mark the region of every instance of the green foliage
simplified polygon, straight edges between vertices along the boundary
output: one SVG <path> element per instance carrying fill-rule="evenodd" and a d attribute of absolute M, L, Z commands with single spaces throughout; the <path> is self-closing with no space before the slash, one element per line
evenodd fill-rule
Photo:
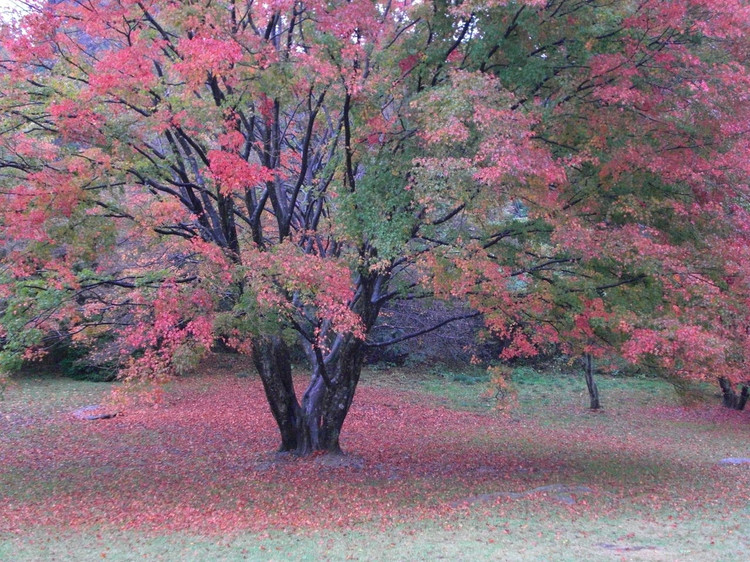
<path fill-rule="evenodd" d="M 6 371 L 0 371 L 0 402 L 5 398 L 6 392 L 11 385 L 11 381 L 9 376 Z"/>
<path fill-rule="evenodd" d="M 708 404 L 715 404 L 718 399 L 717 387 L 708 383 L 688 380 L 684 378 L 672 375 L 666 375 L 664 379 L 673 386 L 675 394 L 679 403 L 686 407 L 693 408 Z"/>
<path fill-rule="evenodd" d="M 207 350 L 196 344 L 183 344 L 176 349 L 172 356 L 172 360 L 175 370 L 178 375 L 183 375 L 192 372 L 199 364 L 202 358 L 206 357 Z"/>
<path fill-rule="evenodd" d="M 58 365 L 61 374 L 66 377 L 76 380 L 92 382 L 113 382 L 117 377 L 119 366 L 115 361 L 93 361 L 90 356 L 93 349 L 89 346 L 81 344 L 72 344 L 64 346 L 63 351 L 63 356 Z"/>
<path fill-rule="evenodd" d="M 22 355 L 19 351 L 15 351 L 4 349 L 0 353 L 0 371 L 7 373 L 14 372 L 20 370 L 24 364 Z"/>
<path fill-rule="evenodd" d="M 346 237 L 353 239 L 367 239 L 376 251 L 378 259 L 387 261 L 397 258 L 401 255 L 406 244 L 412 237 L 415 224 L 414 205 L 411 192 L 405 188 L 403 179 L 410 165 L 410 158 L 406 157 L 402 159 L 390 159 L 386 161 L 375 158 L 368 159 L 363 165 L 369 171 L 358 181 L 356 192 L 339 195 L 341 227 Z"/>

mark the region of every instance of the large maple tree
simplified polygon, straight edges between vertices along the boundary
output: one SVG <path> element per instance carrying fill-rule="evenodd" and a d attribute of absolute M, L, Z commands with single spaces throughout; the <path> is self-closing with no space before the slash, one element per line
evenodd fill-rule
<path fill-rule="evenodd" d="M 462 301 L 483 315 L 490 329 L 510 342 L 505 356 L 531 354 L 550 342 L 595 355 L 606 344 L 633 360 L 648 360 L 686 376 L 743 382 L 748 340 L 748 212 L 748 7 L 742 0 L 502 1 L 234 1 L 97 0 L 45 3 L 2 29 L 0 164 L 4 365 L 33 356 L 53 330 L 83 343 L 114 340 L 128 377 L 158 378 L 187 363 L 218 340 L 252 353 L 281 436 L 281 449 L 304 454 L 317 450 L 338 451 L 340 431 L 353 399 L 370 333 L 387 301 L 429 295 Z M 299 398 L 292 383 L 289 345 L 301 345 L 311 364 L 310 384 Z"/>

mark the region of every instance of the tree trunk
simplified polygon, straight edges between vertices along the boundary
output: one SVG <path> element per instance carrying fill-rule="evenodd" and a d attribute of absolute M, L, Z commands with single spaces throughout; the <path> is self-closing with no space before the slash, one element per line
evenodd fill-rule
<path fill-rule="evenodd" d="M 360 376 L 364 358 L 365 344 L 351 335 L 336 334 L 331 337 L 330 347 L 325 354 L 303 338 L 303 346 L 313 367 L 309 384 L 300 403 L 295 394 L 287 345 L 280 336 L 258 337 L 253 343 L 254 362 L 262 380 L 267 400 L 281 435 L 280 452 L 291 452 L 302 457 L 318 451 L 336 454 L 341 453 L 339 440 L 344 421 L 350 409 Z M 381 305 L 373 294 L 384 287 L 383 283 L 378 284 L 377 277 L 359 279 L 359 289 L 351 305 L 353 309 L 362 319 L 366 333 L 373 326 Z"/>
<path fill-rule="evenodd" d="M 279 452 L 291 452 L 303 457 L 319 450 L 329 453 L 341 453 L 339 438 L 343 424 L 352 403 L 361 372 L 364 354 L 363 343 L 349 336 L 345 336 L 333 360 L 323 366 L 317 365 L 313 368 L 310 382 L 300 406 L 294 390 L 287 346 L 279 336 L 254 340 L 254 361 L 262 381 L 271 412 L 280 430 L 281 440 Z"/>
<path fill-rule="evenodd" d="M 719 382 L 722 392 L 722 405 L 727 408 L 742 411 L 745 407 L 748 401 L 750 394 L 750 387 L 747 385 L 743 385 L 739 396 L 736 392 L 731 382 L 724 377 L 719 377 Z"/>
<path fill-rule="evenodd" d="M 339 438 L 343 424 L 352 403 L 361 372 L 364 354 L 362 343 L 347 336 L 332 360 L 314 367 L 310 384 L 303 397 L 301 409 L 302 413 L 296 454 L 306 455 L 316 451 L 322 451 L 335 454 L 341 453 Z"/>
<path fill-rule="evenodd" d="M 280 336 L 271 336 L 253 340 L 253 360 L 263 383 L 265 394 L 273 416 L 280 430 L 281 438 L 280 452 L 295 451 L 298 446 L 298 426 L 301 414 L 293 386 L 291 366 L 287 345 Z"/>
<path fill-rule="evenodd" d="M 590 409 L 597 410 L 601 408 L 598 388 L 594 379 L 594 363 L 592 355 L 588 353 L 584 354 L 585 370 L 585 377 L 590 399 Z"/>
<path fill-rule="evenodd" d="M 747 385 L 743 385 L 742 389 L 737 405 L 736 409 L 741 411 L 744 410 L 750 396 L 750 389 Z"/>
<path fill-rule="evenodd" d="M 364 348 L 361 341 L 351 339 L 341 352 L 332 371 L 332 379 L 335 383 L 325 397 L 323 410 L 324 414 L 321 421 L 322 436 L 321 445 L 323 449 L 329 452 L 340 452 L 339 438 L 342 426 L 351 406 L 361 372 L 364 356 Z"/>

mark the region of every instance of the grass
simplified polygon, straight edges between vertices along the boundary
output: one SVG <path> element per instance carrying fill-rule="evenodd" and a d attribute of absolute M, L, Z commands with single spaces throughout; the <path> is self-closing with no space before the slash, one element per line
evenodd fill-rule
<path fill-rule="evenodd" d="M 0 403 L 0 560 L 468 560 L 737 560 L 750 550 L 750 465 L 721 466 L 720 458 L 750 456 L 750 420 L 747 413 L 722 411 L 713 399 L 689 409 L 682 407 L 671 385 L 657 379 L 602 377 L 598 380 L 605 407 L 601 413 L 589 413 L 584 378 L 557 373 L 548 377 L 528 369 L 515 370 L 515 407 L 501 410 L 477 371 L 366 371 L 345 429 L 343 444 L 352 462 L 330 466 L 317 460 L 280 459 L 269 453 L 277 441 L 257 378 L 226 376 L 239 368 L 222 358 L 218 367 L 170 384 L 157 408 L 135 400 L 114 419 L 89 422 L 74 419 L 70 413 L 83 406 L 106 402 L 112 386 L 42 376 L 18 379 Z M 571 493 L 556 493 L 553 485 L 567 486 Z"/>

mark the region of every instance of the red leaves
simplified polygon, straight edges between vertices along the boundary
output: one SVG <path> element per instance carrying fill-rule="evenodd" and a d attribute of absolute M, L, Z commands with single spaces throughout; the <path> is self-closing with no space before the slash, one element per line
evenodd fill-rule
<path fill-rule="evenodd" d="M 399 68 L 402 74 L 406 74 L 412 70 L 416 66 L 419 61 L 421 57 L 416 54 L 412 54 L 400 60 L 398 63 Z"/>
<path fill-rule="evenodd" d="M 158 42 L 143 40 L 136 36 L 128 46 L 107 52 L 97 63 L 90 79 L 90 85 L 94 94 L 125 94 L 151 88 L 156 84 L 158 78 L 153 67 L 159 62 L 158 57 L 162 47 Z"/>
<path fill-rule="evenodd" d="M 297 309 L 285 298 L 285 293 L 294 293 L 305 306 L 314 307 L 320 323 L 331 322 L 334 330 L 341 333 L 351 333 L 360 338 L 364 338 L 362 322 L 358 315 L 349 308 L 349 303 L 354 295 L 351 272 L 346 261 L 322 257 L 315 254 L 303 254 L 293 243 L 281 243 L 271 252 L 249 252 L 242 256 L 247 267 L 247 279 L 250 285 L 257 293 L 257 302 L 262 307 L 271 309 L 284 316 L 293 315 Z"/>
<path fill-rule="evenodd" d="M 436 151 L 436 157 L 421 157 L 415 162 L 429 169 L 439 170 L 446 167 L 446 161 L 455 160 L 454 167 L 473 171 L 473 178 L 491 189 L 506 192 L 510 185 L 525 185 L 532 181 L 551 184 L 566 182 L 565 171 L 552 157 L 549 151 L 534 139 L 534 129 L 539 120 L 532 112 L 520 111 L 514 106 L 518 100 L 495 78 L 480 72 L 452 71 L 450 85 L 432 91 L 413 104 L 418 109 L 422 123 L 421 136 L 425 141 L 427 154 Z M 465 157 L 459 160 L 451 157 L 459 151 L 455 147 L 477 143 Z"/>
<path fill-rule="evenodd" d="M 709 497 L 694 486 L 716 476 L 712 458 L 739 441 L 746 421 L 741 413 L 719 409 L 691 411 L 672 407 L 639 408 L 630 403 L 615 403 L 601 416 L 564 422 L 572 413 L 570 405 L 550 405 L 546 416 L 556 422 L 539 424 L 520 414 L 507 417 L 450 410 L 438 404 L 435 395 L 365 385 L 356 398 L 342 444 L 349 455 L 338 460 L 323 456 L 301 459 L 269 453 L 277 444 L 277 431 L 264 403 L 262 385 L 257 379 L 239 379 L 224 372 L 182 379 L 168 387 L 158 408 L 133 401 L 114 418 L 91 422 L 48 411 L 46 402 L 32 403 L 17 412 L 13 388 L 0 418 L 0 453 L 5 477 L 0 498 L 1 530 L 23 532 L 33 526 L 132 529 L 162 533 L 176 531 L 215 535 L 272 528 L 289 530 L 352 527 L 362 523 L 389 524 L 462 513 L 473 498 L 495 491 L 491 513 L 508 502 L 523 502 L 523 509 L 536 513 L 541 501 L 556 501 L 554 495 L 540 496 L 542 484 L 585 484 L 596 492 L 568 508 L 574 515 L 606 513 L 613 506 L 683 506 L 686 498 L 710 497 L 712 501 L 741 502 L 746 499 L 730 488 L 720 492 L 711 484 Z M 686 439 L 685 423 L 700 423 L 702 439 Z M 241 370 L 248 366 L 232 360 L 223 370 Z M 738 473 L 733 485 L 742 486 L 746 477 Z M 728 424 L 728 434 L 708 424 Z M 213 364 L 229 360 L 221 356 L 212 358 Z"/>
<path fill-rule="evenodd" d="M 79 102 L 68 99 L 63 99 L 58 102 L 51 103 L 48 109 L 55 122 L 65 140 L 76 142 L 97 143 L 103 140 L 102 128 L 104 121 L 104 117 L 94 112 L 83 102 Z"/>
<path fill-rule="evenodd" d="M 349 2 L 339 3 L 338 7 L 332 4 L 330 8 L 319 14 L 319 29 L 341 39 L 347 40 L 359 37 L 370 39 L 373 35 L 377 35 L 380 27 L 378 9 L 370 0 L 354 0 Z"/>
<path fill-rule="evenodd" d="M 623 357 L 637 364 L 644 356 L 652 356 L 664 367 L 686 378 L 701 380 L 712 380 L 717 374 L 744 381 L 745 373 L 735 373 L 731 366 L 725 365 L 726 355 L 731 349 L 729 342 L 721 338 L 718 334 L 695 325 L 675 322 L 664 322 L 657 330 L 640 328 L 632 331 L 622 348 Z"/>
<path fill-rule="evenodd" d="M 259 164 L 249 163 L 233 153 L 219 150 L 213 150 L 208 153 L 211 172 L 218 185 L 221 192 L 225 195 L 230 195 L 235 193 L 242 194 L 247 190 L 273 180 L 274 176 L 272 171 Z"/>
<path fill-rule="evenodd" d="M 55 421 L 67 430 L 46 443 L 44 434 L 33 435 L 4 468 L 8 471 L 23 470 L 36 495 L 19 502 L 0 497 L 5 531 L 33 525 L 107 526 L 153 530 L 186 530 L 211 534 L 268 528 L 324 528 L 434 516 L 451 510 L 441 495 L 441 480 L 475 480 L 474 485 L 510 468 L 517 462 L 485 447 L 476 448 L 463 440 L 467 434 L 483 434 L 494 423 L 491 418 L 414 404 L 415 395 L 364 388 L 347 426 L 348 436 L 344 444 L 350 456 L 336 463 L 321 455 L 307 460 L 268 454 L 276 445 L 276 430 L 264 402 L 260 383 L 225 376 L 182 380 L 176 392 L 169 392 L 160 408 L 131 406 L 111 420 L 85 424 L 71 419 Z M 463 427 L 461 443 L 445 438 Z M 37 488 L 38 479 L 47 480 L 46 491 Z M 485 475 L 479 468 L 493 466 Z"/>
<path fill-rule="evenodd" d="M 243 51 L 241 45 L 230 39 L 224 39 L 199 35 L 189 39 L 181 39 L 178 44 L 177 49 L 183 59 L 174 65 L 174 69 L 181 74 L 190 84 L 201 86 L 209 76 L 217 78 L 229 78 L 233 67 L 243 59 Z"/>

